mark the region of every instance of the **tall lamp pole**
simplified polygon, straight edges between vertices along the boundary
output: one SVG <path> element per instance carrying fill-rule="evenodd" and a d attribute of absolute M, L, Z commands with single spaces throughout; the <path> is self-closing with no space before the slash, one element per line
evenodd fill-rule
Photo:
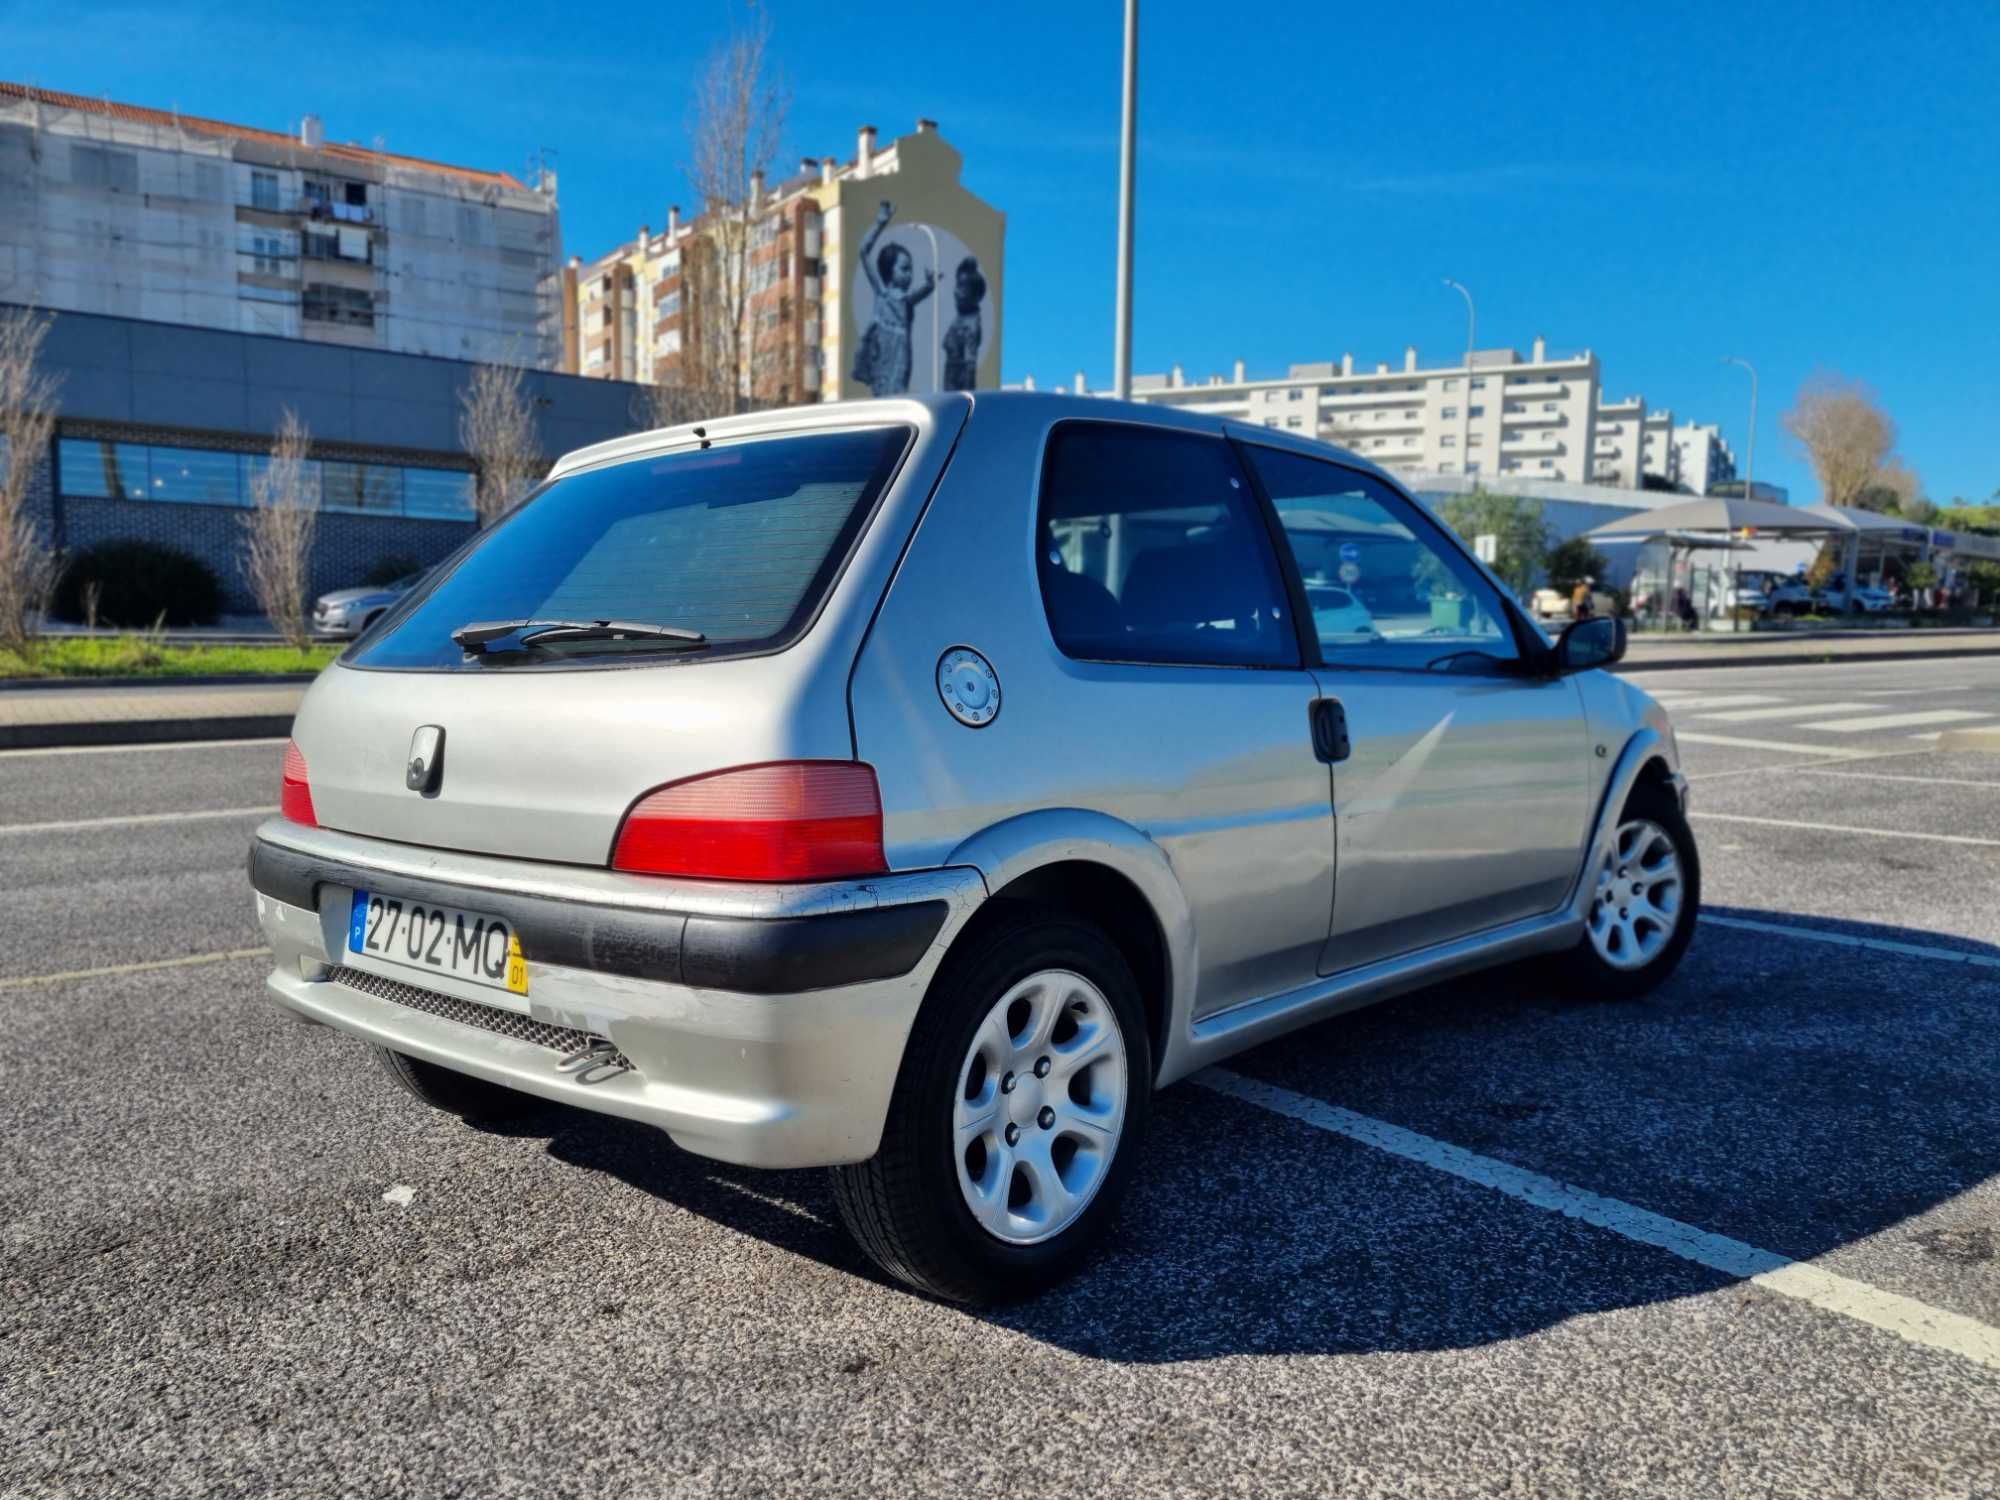
<path fill-rule="evenodd" d="M 1118 399 L 1130 399 L 1131 383 L 1134 205 L 1136 185 L 1136 123 L 1137 95 L 1138 0 L 1125 0 L 1118 248 L 1115 322 L 1114 393 Z"/>
<path fill-rule="evenodd" d="M 1743 495 L 1746 501 L 1752 500 L 1754 493 L 1754 459 L 1757 413 L 1758 377 L 1754 365 L 1745 358 L 1737 356 L 1725 356 L 1722 362 L 1743 367 L 1750 374 L 1751 388 L 1749 426 L 1747 439 Z M 1735 565 L 1735 553 L 1732 547 L 1732 591 L 1730 617 L 1732 632 L 1735 626 L 1734 597 L 1738 591 L 1737 582 L 1740 578 L 1740 568 Z"/>
<path fill-rule="evenodd" d="M 1464 416 L 1461 426 L 1461 435 L 1465 440 L 1464 458 L 1469 467 L 1471 392 L 1471 372 L 1476 341 L 1476 311 L 1472 294 L 1465 286 L 1448 277 L 1443 279 L 1443 284 L 1457 291 L 1465 299 L 1468 319 L 1465 361 L 1466 383 L 1462 405 Z"/>

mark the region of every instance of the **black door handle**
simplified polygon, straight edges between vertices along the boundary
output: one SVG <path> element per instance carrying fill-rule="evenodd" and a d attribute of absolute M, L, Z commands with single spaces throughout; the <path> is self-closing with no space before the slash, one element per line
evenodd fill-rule
<path fill-rule="evenodd" d="M 1344 707 L 1337 699 L 1324 698 L 1313 701 L 1310 711 L 1310 721 L 1315 754 L 1323 762 L 1336 763 L 1350 757 L 1351 746 Z"/>

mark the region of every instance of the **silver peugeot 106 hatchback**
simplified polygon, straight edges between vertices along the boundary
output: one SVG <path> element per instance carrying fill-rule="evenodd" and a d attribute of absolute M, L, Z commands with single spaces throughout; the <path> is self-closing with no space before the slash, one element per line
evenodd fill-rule
<path fill-rule="evenodd" d="M 1672 972 L 1691 936 L 1700 882 L 1672 729 L 1656 702 L 1600 668 L 1623 652 L 1622 624 L 1590 618 L 1551 643 L 1457 539 L 1384 473 L 1343 452 L 1267 429 L 1103 400 L 986 393 L 818 406 L 648 433 L 570 454 L 536 493 L 433 572 L 311 686 L 284 762 L 281 816 L 259 828 L 249 862 L 278 1005 L 372 1045 L 390 1077 L 424 1102 L 474 1118 L 554 1100 L 656 1126 L 688 1152 L 755 1167 L 829 1166 L 838 1208 L 866 1253 L 918 1289 L 963 1302 L 1019 1295 L 1069 1272 L 1104 1233 L 1141 1147 L 1152 1091 L 1228 1055 L 1360 1005 L 1498 963 L 1539 956 L 1589 996 L 1635 996 Z"/>

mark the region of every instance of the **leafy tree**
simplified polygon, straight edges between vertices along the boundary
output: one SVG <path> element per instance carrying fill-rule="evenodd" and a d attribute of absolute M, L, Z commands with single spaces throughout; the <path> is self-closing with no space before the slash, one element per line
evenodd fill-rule
<path fill-rule="evenodd" d="M 1540 500 L 1478 489 L 1468 494 L 1451 496 L 1439 506 L 1439 515 L 1470 547 L 1480 535 L 1491 534 L 1497 539 L 1493 570 L 1516 594 L 1526 594 L 1550 549 L 1551 531 Z"/>
<path fill-rule="evenodd" d="M 1967 580 L 1983 601 L 1990 604 L 2000 599 L 2000 562 L 1981 560 L 1969 564 L 1965 569 Z"/>
<path fill-rule="evenodd" d="M 1899 507 L 1900 515 L 1914 524 L 1927 526 L 1935 523 L 1940 513 L 1940 508 L 1927 497 L 1916 496 L 1903 500 Z"/>
<path fill-rule="evenodd" d="M 1591 546 L 1586 536 L 1578 535 L 1565 540 L 1548 551 L 1545 566 L 1550 586 L 1566 593 L 1585 578 L 1602 578 L 1608 569 L 1607 559 Z"/>

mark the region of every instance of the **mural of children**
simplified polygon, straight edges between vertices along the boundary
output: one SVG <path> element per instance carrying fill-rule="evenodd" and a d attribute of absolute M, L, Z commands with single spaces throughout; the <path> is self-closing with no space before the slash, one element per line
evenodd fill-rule
<path fill-rule="evenodd" d="M 873 320 L 856 351 L 852 378 L 868 385 L 876 397 L 904 394 L 909 390 L 912 371 L 911 325 L 915 307 L 935 290 L 936 269 L 927 270 L 922 287 L 912 292 L 914 260 L 908 249 L 896 242 L 875 247 L 894 214 L 894 204 L 882 201 L 876 219 L 859 246 L 859 262 L 875 295 Z"/>
<path fill-rule="evenodd" d="M 975 389 L 982 337 L 981 306 L 988 289 L 975 257 L 967 256 L 959 264 L 955 272 L 954 294 L 958 314 L 943 337 L 944 373 L 943 390 L 968 391 Z"/>

